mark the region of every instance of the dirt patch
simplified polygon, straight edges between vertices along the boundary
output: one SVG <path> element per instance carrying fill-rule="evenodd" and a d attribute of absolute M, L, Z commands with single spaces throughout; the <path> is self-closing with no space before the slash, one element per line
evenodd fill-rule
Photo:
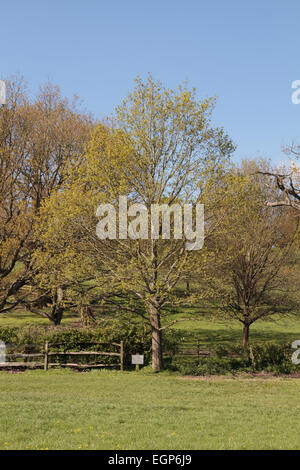
<path fill-rule="evenodd" d="M 300 373 L 286 374 L 275 374 L 271 372 L 258 372 L 256 373 L 243 373 L 232 375 L 222 375 L 200 376 L 181 376 L 180 378 L 184 380 L 192 380 L 213 381 L 217 381 L 229 379 L 278 379 L 295 378 L 300 379 Z"/>
<path fill-rule="evenodd" d="M 17 369 L 15 370 L 10 370 L 2 371 L 0 372 L 4 372 L 8 374 L 19 374 L 25 372 L 25 369 Z"/>
<path fill-rule="evenodd" d="M 212 375 L 214 376 L 190 376 L 186 375 L 188 376 L 181 376 L 180 378 L 184 380 L 192 380 L 211 381 L 217 381 L 226 379 L 231 378 L 236 378 L 232 376 Z"/>

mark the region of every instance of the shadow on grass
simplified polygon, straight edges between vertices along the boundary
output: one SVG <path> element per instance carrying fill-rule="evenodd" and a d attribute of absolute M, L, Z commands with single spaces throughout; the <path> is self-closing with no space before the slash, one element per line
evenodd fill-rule
<path fill-rule="evenodd" d="M 212 348 L 226 344 L 241 344 L 242 340 L 242 326 L 240 329 L 224 328 L 220 327 L 217 331 L 214 329 L 208 329 L 206 328 L 202 330 L 200 328 L 194 331 L 184 332 L 184 336 L 183 347 L 194 344 L 195 346 L 198 340 L 200 347 Z M 278 343 L 291 343 L 296 339 L 300 339 L 300 331 L 291 332 L 277 331 L 273 329 L 266 330 L 250 329 L 250 335 L 249 342 L 254 344 L 267 342 Z"/>

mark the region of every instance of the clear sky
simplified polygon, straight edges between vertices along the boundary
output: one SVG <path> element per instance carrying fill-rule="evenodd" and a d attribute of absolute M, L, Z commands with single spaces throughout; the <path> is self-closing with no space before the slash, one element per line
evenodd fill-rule
<path fill-rule="evenodd" d="M 284 160 L 280 147 L 294 139 L 300 141 L 300 105 L 291 104 L 292 82 L 300 78 L 300 0 L 206 0 L 84 0 L 2 0 L 0 11 L 0 78 L 16 73 L 24 75 L 32 90 L 36 92 L 38 85 L 49 80 L 60 86 L 64 94 L 71 96 L 76 93 L 82 98 L 87 109 L 100 118 L 110 113 L 132 88 L 134 77 L 138 75 L 144 77 L 150 72 L 168 87 L 174 87 L 186 79 L 197 91 L 199 97 L 218 95 L 218 101 L 214 116 L 215 123 L 224 127 L 238 146 L 236 158 L 255 158 L 259 156 L 270 157 L 275 163 Z"/>

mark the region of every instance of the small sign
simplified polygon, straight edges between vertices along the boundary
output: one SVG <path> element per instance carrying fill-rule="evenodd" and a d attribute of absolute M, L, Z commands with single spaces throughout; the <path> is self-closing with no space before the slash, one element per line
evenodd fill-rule
<path fill-rule="evenodd" d="M 139 365 L 144 364 L 144 355 L 132 355 L 132 364 L 137 364 Z"/>

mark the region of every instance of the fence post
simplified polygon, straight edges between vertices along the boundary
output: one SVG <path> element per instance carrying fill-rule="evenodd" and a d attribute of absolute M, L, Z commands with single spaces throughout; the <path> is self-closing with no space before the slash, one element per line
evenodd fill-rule
<path fill-rule="evenodd" d="M 197 343 L 197 362 L 199 366 L 200 360 L 200 343 L 198 338 Z"/>
<path fill-rule="evenodd" d="M 123 371 L 124 369 L 124 345 L 122 340 L 120 343 L 120 370 Z"/>
<path fill-rule="evenodd" d="M 44 363 L 44 371 L 47 371 L 48 369 L 48 341 L 46 341 L 45 344 L 45 348 Z"/>

